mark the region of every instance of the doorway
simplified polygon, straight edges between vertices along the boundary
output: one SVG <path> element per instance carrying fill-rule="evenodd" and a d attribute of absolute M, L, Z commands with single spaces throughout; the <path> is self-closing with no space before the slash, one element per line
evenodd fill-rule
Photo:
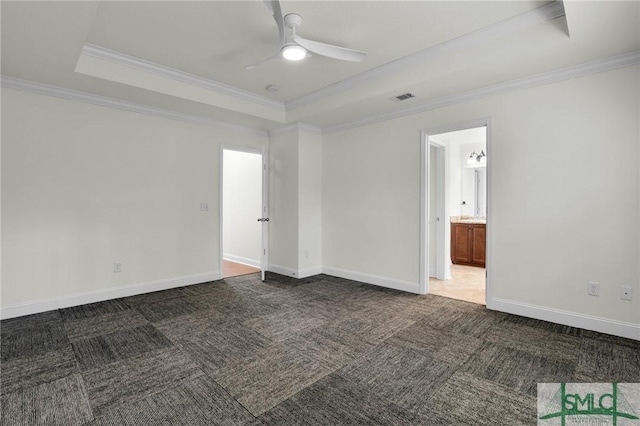
<path fill-rule="evenodd" d="M 266 239 L 264 234 L 266 206 L 264 202 L 265 174 L 266 165 L 264 164 L 262 152 L 254 150 L 234 148 L 221 148 L 221 265 L 222 277 L 226 278 L 260 272 L 265 265 L 266 249 Z"/>
<path fill-rule="evenodd" d="M 487 169 L 488 164 L 489 126 L 488 119 L 481 122 L 423 133 L 422 185 L 421 244 L 421 259 L 420 282 L 422 292 L 483 304 L 488 301 L 487 256 L 489 252 L 487 245 L 487 227 L 489 190 Z"/>

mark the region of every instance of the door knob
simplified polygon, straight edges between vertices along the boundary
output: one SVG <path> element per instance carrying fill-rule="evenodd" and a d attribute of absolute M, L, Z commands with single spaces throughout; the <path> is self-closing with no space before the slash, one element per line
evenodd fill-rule
<path fill-rule="evenodd" d="M 269 222 L 269 218 L 258 218 L 257 221 L 260 222 Z"/>

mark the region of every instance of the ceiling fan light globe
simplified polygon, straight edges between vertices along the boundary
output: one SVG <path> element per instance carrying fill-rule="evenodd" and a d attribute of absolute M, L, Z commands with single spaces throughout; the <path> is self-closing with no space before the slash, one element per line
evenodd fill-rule
<path fill-rule="evenodd" d="M 301 60 L 305 58 L 307 53 L 303 47 L 296 45 L 288 45 L 283 48 L 282 53 L 283 57 L 288 60 L 293 61 L 297 61 Z"/>

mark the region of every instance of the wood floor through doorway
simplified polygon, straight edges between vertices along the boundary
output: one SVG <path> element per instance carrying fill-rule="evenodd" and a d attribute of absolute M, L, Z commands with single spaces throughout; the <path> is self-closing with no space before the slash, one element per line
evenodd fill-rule
<path fill-rule="evenodd" d="M 260 272 L 260 269 L 247 265 L 227 260 L 223 260 L 223 278 L 227 278 L 232 277 L 245 275 L 253 273 Z"/>

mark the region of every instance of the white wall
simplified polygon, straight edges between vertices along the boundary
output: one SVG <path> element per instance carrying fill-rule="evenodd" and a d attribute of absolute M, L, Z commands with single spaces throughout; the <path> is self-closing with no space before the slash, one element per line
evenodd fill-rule
<path fill-rule="evenodd" d="M 260 267 L 262 236 L 262 224 L 256 220 L 262 217 L 262 154 L 223 149 L 223 255 L 225 259 Z"/>
<path fill-rule="evenodd" d="M 463 199 L 462 194 L 462 165 L 460 161 L 458 161 L 461 155 L 461 144 L 449 144 L 448 147 L 450 153 L 449 158 L 449 167 L 450 165 L 449 180 L 450 184 L 449 187 L 450 199 L 451 203 L 449 211 L 450 216 L 461 216 L 465 215 L 466 208 L 461 204 Z"/>
<path fill-rule="evenodd" d="M 271 271 L 296 277 L 304 277 L 317 274 L 322 272 L 322 243 L 321 234 L 322 194 L 321 189 L 322 135 L 296 126 L 283 133 L 270 137 L 270 234 L 269 238 L 270 252 L 269 262 Z"/>
<path fill-rule="evenodd" d="M 438 160 L 438 149 L 432 146 L 429 146 L 430 151 L 429 178 L 429 233 L 430 237 L 428 242 L 429 246 L 428 253 L 429 251 L 429 277 L 437 277 L 437 270 L 436 266 L 437 258 L 437 219 L 438 199 L 437 195 L 438 181 L 437 158 Z"/>
<path fill-rule="evenodd" d="M 205 281 L 219 277 L 219 214 L 220 144 L 232 141 L 242 145 L 259 147 L 268 142 L 266 136 L 225 128 L 217 129 L 8 89 L 2 89 L 2 315 L 6 317 L 167 287 Z M 113 261 L 122 261 L 122 273 L 113 273 Z M 209 212 L 200 212 L 200 202 L 209 202 Z"/>
<path fill-rule="evenodd" d="M 388 282 L 409 289 L 418 282 L 419 264 L 418 254 L 420 159 L 420 131 L 491 117 L 492 129 L 490 192 L 489 264 L 491 292 L 490 307 L 568 322 L 577 321 L 587 328 L 606 327 L 640 336 L 640 296 L 631 302 L 619 300 L 619 286 L 633 286 L 634 295 L 640 294 L 639 163 L 639 108 L 638 65 L 478 100 L 326 135 L 323 148 L 323 261 L 326 268 Z M 590 279 L 601 283 L 601 297 L 586 296 L 586 284 Z"/>
<path fill-rule="evenodd" d="M 322 160 L 322 138 L 320 134 L 312 133 L 301 130 L 299 134 L 299 217 L 299 239 L 298 246 L 299 250 L 298 257 L 299 276 L 308 276 L 317 274 L 322 272 L 322 237 L 321 233 L 322 221 L 322 170 L 321 166 Z"/>
<path fill-rule="evenodd" d="M 283 274 L 297 276 L 298 264 L 298 205 L 299 201 L 298 180 L 299 167 L 298 162 L 298 135 L 297 131 L 269 137 L 269 219 L 269 270 Z"/>
<path fill-rule="evenodd" d="M 329 273 L 389 286 L 401 287 L 411 291 L 418 291 L 419 214 L 420 210 L 419 190 L 420 170 L 420 127 L 409 128 L 396 122 L 385 122 L 323 136 L 322 193 L 323 210 L 322 225 L 323 258 L 324 269 Z"/>

